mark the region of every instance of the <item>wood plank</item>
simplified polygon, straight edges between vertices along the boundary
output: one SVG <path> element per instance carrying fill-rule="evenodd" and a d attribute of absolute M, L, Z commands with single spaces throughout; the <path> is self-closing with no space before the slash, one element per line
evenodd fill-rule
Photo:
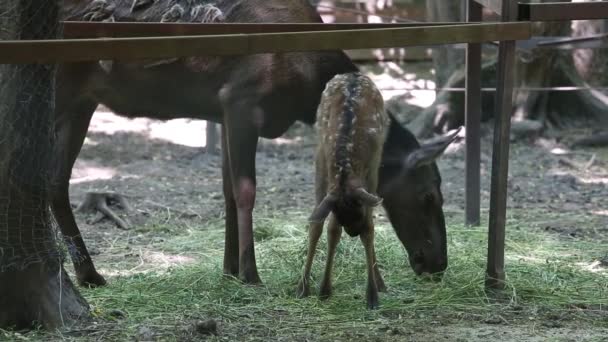
<path fill-rule="evenodd" d="M 207 35 L 269 33 L 292 32 L 321 31 L 389 28 L 422 27 L 432 25 L 428 23 L 300 23 L 171 23 L 141 22 L 98 22 L 62 21 L 64 38 L 87 38 L 110 37 L 146 37 Z M 437 22 L 431 26 L 455 25 L 462 24 L 461 22 Z"/>
<path fill-rule="evenodd" d="M 466 161 L 465 172 L 465 225 L 479 226 L 480 222 L 480 183 L 481 151 L 480 147 L 481 141 L 481 117 L 482 95 L 481 91 L 482 55 L 481 43 L 472 43 L 467 45 L 466 58 L 466 83 L 465 106 L 466 146 L 465 157 Z M 478 3 L 472 0 L 468 0 L 467 22 L 482 20 L 482 6 Z"/>
<path fill-rule="evenodd" d="M 565 3 L 554 2 L 548 3 L 525 3 L 519 4 L 518 20 L 541 21 L 558 21 L 581 20 L 604 19 L 608 19 L 608 2 L 604 1 L 596 1 L 594 2 L 587 2 Z"/>
<path fill-rule="evenodd" d="M 436 26 L 378 29 L 369 29 L 308 32 L 295 32 L 255 34 L 238 34 L 195 36 L 85 39 L 0 41 L 0 63 L 10 64 L 31 63 L 52 63 L 101 60 L 102 59 L 133 60 L 148 58 L 167 58 L 206 55 L 222 56 L 267 53 L 315 51 L 328 51 L 340 49 L 362 49 L 425 45 L 448 44 L 467 42 L 485 42 L 490 41 L 528 39 L 531 31 L 529 23 L 488 23 L 484 24 L 467 24 Z"/>
<path fill-rule="evenodd" d="M 275 23 L 252 24 L 248 23 L 233 23 L 229 24 L 219 23 L 213 24 L 189 23 L 111 22 L 113 23 L 97 22 L 68 21 L 63 23 L 64 38 L 72 39 L 77 38 L 121 37 L 173 36 L 203 35 L 237 33 L 256 33 L 291 32 L 330 30 L 356 29 L 429 26 L 429 23 L 337 23 L 333 24 L 313 23 L 297 23 L 293 24 Z M 349 57 L 355 61 L 365 62 L 382 60 L 387 61 L 414 61 L 425 60 L 429 58 L 429 54 L 425 48 L 419 47 L 411 47 L 404 54 L 400 53 L 396 55 L 387 49 L 383 50 L 353 50 L 345 51 Z M 460 22 L 433 22 L 433 26 L 462 24 Z M 378 58 L 377 53 L 386 57 Z"/>
<path fill-rule="evenodd" d="M 513 94 L 515 71 L 515 54 L 516 46 L 515 41 L 504 41 L 499 44 L 499 52 L 497 70 L 497 85 L 494 134 L 491 177 L 490 211 L 489 216 L 488 251 L 486 277 L 486 288 L 503 289 L 505 280 L 504 261 L 507 194 L 511 115 L 513 110 Z M 517 2 L 509 0 L 503 0 L 502 17 L 503 22 L 515 20 L 517 16 Z"/>

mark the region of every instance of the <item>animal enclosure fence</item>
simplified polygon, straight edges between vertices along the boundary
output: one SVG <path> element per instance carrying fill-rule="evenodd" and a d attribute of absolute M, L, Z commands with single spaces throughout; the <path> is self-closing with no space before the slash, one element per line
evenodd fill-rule
<path fill-rule="evenodd" d="M 52 155 L 50 151 L 52 136 L 52 117 L 49 111 L 53 98 L 53 90 L 49 85 L 53 83 L 54 73 L 54 66 L 38 64 L 16 65 L 0 64 L 0 149 L 2 156 L 0 163 L 0 272 L 7 272 L 24 269 L 33 264 L 44 262 L 54 264 L 59 262 L 61 255 L 57 247 L 54 229 L 49 229 L 53 224 L 47 205 L 47 198 L 51 185 Z M 46 38 L 55 38 L 58 31 L 58 24 L 54 16 L 35 16 L 36 12 L 54 10 L 54 6 L 48 2 L 20 7 L 16 4 L 8 4 L 0 7 L 0 41 L 14 35 L 25 35 L 25 39 Z M 11 22 L 10 17 L 20 15 L 19 19 Z M 30 14 L 36 21 L 25 19 Z"/>
<path fill-rule="evenodd" d="M 486 285 L 490 287 L 501 287 L 504 282 L 504 261 L 509 143 L 514 79 L 515 41 L 502 40 L 499 45 L 496 103 L 492 166 L 488 242 L 487 279 Z M 480 156 L 481 88 L 481 44 L 469 43 L 467 48 L 466 66 L 465 124 L 467 129 L 466 142 L 465 220 L 467 224 L 478 225 L 480 221 Z M 483 20 L 482 13 L 484 6 L 500 16 L 503 22 L 525 22 L 594 19 L 608 18 L 608 2 L 601 1 L 569 3 L 558 2 L 544 3 L 523 3 L 516 0 L 467 0 L 467 22 L 479 22 Z"/>
<path fill-rule="evenodd" d="M 469 0 L 468 23 L 401 23 L 379 24 L 255 24 L 109 23 L 63 22 L 64 39 L 38 40 L 0 41 L 0 64 L 62 63 L 105 60 L 135 60 L 147 58 L 170 58 L 203 55 L 228 56 L 251 54 L 305 51 L 325 51 L 341 49 L 361 49 L 467 43 L 467 74 L 466 115 L 467 137 L 466 184 L 466 223 L 479 224 L 479 197 L 481 86 L 481 44 L 499 41 L 497 101 L 493 151 L 488 254 L 488 287 L 501 287 L 504 279 L 504 249 L 510 121 L 512 102 L 515 50 L 515 41 L 531 39 L 530 21 L 601 18 L 608 18 L 608 2 L 580 3 L 523 4 L 509 0 Z M 482 6 L 486 6 L 502 16 L 502 23 L 481 23 Z"/>

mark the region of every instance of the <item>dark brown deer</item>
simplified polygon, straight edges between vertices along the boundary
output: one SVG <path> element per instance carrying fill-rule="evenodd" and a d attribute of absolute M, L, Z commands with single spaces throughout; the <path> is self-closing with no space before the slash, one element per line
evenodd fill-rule
<path fill-rule="evenodd" d="M 383 147 L 390 122 L 389 118 L 384 109 L 384 102 L 380 92 L 369 78 L 359 73 L 349 73 L 336 76 L 328 82 L 327 86 L 321 97 L 319 108 L 317 112 L 318 144 L 316 155 L 315 177 L 316 207 L 310 218 L 308 251 L 303 275 L 298 290 L 298 296 L 308 296 L 310 272 L 318 241 L 321 235 L 325 219 L 331 213 L 328 229 L 328 251 L 325 272 L 321 285 L 320 296 L 326 299 L 331 293 L 331 274 L 336 248 L 342 234 L 342 226 L 351 237 L 359 236 L 365 249 L 368 276 L 367 291 L 367 306 L 371 309 L 378 308 L 378 290 L 385 287 L 377 266 L 374 245 L 373 208 L 381 204 L 382 199 L 373 194 L 377 191 L 378 177 Z"/>
<path fill-rule="evenodd" d="M 68 196 L 71 171 L 85 138 L 91 118 L 98 104 L 102 103 L 117 113 L 129 117 L 145 116 L 158 119 L 169 119 L 185 117 L 208 120 L 222 124 L 223 184 L 226 232 L 223 269 L 225 274 L 237 276 L 246 283 L 260 283 L 255 260 L 252 215 L 256 193 L 255 154 L 259 137 L 275 138 L 281 135 L 297 120 L 313 125 L 321 94 L 327 82 L 337 74 L 354 72 L 358 69 L 342 51 L 250 55 L 231 57 L 195 57 L 161 61 L 80 63 L 67 64 L 60 67 L 57 78 L 56 120 L 58 173 L 52 199 L 52 210 L 64 236 L 70 244 L 77 277 L 80 284 L 103 285 L 106 281 L 95 269 L 73 215 Z M 443 271 L 447 264 L 446 242 L 439 172 L 433 160 L 440 155 L 449 143 L 421 147 L 411 133 L 402 127 L 389 115 L 391 121 L 382 159 L 387 163 L 380 169 L 379 192 L 393 227 L 410 255 L 410 263 L 417 273 Z M 64 20 L 242 22 L 247 23 L 264 22 L 321 22 L 320 14 L 305 0 L 157 0 L 64 0 Z"/>

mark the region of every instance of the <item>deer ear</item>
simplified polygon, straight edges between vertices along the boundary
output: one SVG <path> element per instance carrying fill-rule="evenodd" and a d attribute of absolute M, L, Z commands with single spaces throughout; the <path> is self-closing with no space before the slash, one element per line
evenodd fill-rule
<path fill-rule="evenodd" d="M 414 169 L 426 165 L 428 165 L 436 161 L 443 153 L 448 146 L 456 139 L 462 128 L 461 126 L 454 132 L 438 139 L 433 142 L 423 145 L 409 154 L 404 163 L 406 169 Z"/>
<path fill-rule="evenodd" d="M 315 209 L 309 218 L 309 223 L 322 223 L 327 217 L 334 207 L 336 201 L 336 197 L 332 194 L 328 194 Z"/>

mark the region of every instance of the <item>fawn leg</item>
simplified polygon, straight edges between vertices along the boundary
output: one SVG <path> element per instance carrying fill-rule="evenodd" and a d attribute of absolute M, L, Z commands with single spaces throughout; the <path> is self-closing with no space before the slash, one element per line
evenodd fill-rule
<path fill-rule="evenodd" d="M 328 236 L 328 247 L 327 260 L 323 279 L 322 280 L 320 288 L 320 298 L 325 299 L 330 298 L 332 291 L 332 274 L 331 276 L 337 246 L 340 240 L 342 233 L 342 227 L 338 223 L 334 216 L 331 214 L 327 232 Z"/>
<path fill-rule="evenodd" d="M 297 297 L 302 298 L 308 296 L 310 293 L 309 287 L 311 269 L 317 246 L 320 237 L 323 229 L 323 221 L 318 223 L 311 223 L 309 227 L 308 244 L 307 256 L 302 277 L 298 285 L 297 292 Z"/>
<path fill-rule="evenodd" d="M 378 287 L 376 281 L 374 241 L 374 228 L 371 218 L 368 222 L 368 229 L 359 236 L 364 246 L 365 250 L 367 267 L 368 279 L 366 295 L 367 301 L 367 305 L 368 309 L 377 309 L 379 304 Z"/>

